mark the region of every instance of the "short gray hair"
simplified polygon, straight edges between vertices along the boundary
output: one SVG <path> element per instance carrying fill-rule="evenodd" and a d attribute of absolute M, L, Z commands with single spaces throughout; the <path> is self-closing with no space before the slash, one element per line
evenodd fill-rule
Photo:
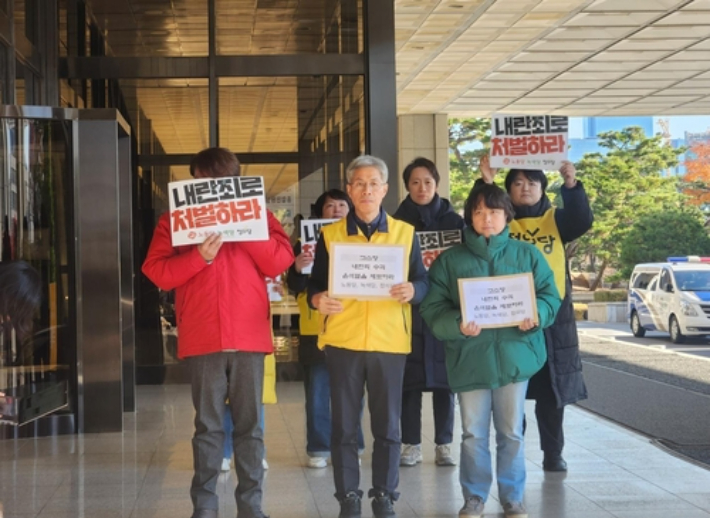
<path fill-rule="evenodd" d="M 369 155 L 360 155 L 351 161 L 346 170 L 346 180 L 349 185 L 357 169 L 368 167 L 373 167 L 379 170 L 382 181 L 385 185 L 388 181 L 388 169 L 386 164 L 382 159 Z"/>

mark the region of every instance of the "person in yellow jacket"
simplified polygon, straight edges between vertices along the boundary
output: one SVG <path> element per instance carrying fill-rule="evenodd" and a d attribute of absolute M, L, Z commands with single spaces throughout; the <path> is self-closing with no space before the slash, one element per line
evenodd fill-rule
<path fill-rule="evenodd" d="M 345 218 L 324 228 L 316 246 L 315 260 L 308 286 L 308 300 L 311 307 L 317 309 L 322 317 L 318 346 L 325 350 L 326 362 L 330 376 L 332 423 L 331 454 L 337 498 L 340 503 L 340 518 L 358 518 L 361 514 L 361 498 L 357 438 L 361 404 L 366 385 L 374 444 L 372 458 L 372 487 L 369 492 L 375 518 L 393 517 L 398 485 L 401 441 L 400 426 L 403 375 L 407 356 L 411 349 L 411 305 L 420 303 L 428 291 L 428 280 L 413 226 L 388 216 L 381 206 L 388 189 L 388 168 L 380 158 L 364 155 L 353 160 L 346 169 L 347 191 L 355 208 Z M 408 259 L 403 276 L 407 281 L 396 284 L 389 290 L 390 299 L 373 300 L 337 299 L 328 295 L 330 251 L 334 243 L 403 245 Z"/>
<path fill-rule="evenodd" d="M 302 246 L 300 238 L 294 246 L 295 263 L 288 270 L 286 281 L 289 290 L 296 296 L 299 308 L 299 338 L 298 355 L 304 374 L 305 405 L 306 415 L 306 450 L 308 458 L 307 467 L 316 469 L 327 468 L 331 450 L 330 380 L 325 360 L 325 353 L 317 347 L 320 322 L 320 316 L 317 310 L 309 307 L 307 300 L 307 287 L 309 274 L 303 272 L 313 265 L 314 256 L 312 245 Z M 351 202 L 347 194 L 340 189 L 330 189 L 319 196 L 313 206 L 314 217 L 318 219 L 342 219 L 350 212 Z M 358 448 L 361 453 L 364 449 L 364 440 L 361 428 L 358 430 Z"/>

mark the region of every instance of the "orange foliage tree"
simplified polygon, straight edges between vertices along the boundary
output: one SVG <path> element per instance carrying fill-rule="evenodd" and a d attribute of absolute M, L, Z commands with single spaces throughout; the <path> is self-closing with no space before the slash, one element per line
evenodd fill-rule
<path fill-rule="evenodd" d="M 694 142 L 686 153 L 686 173 L 683 178 L 683 193 L 687 195 L 689 202 L 702 208 L 710 207 L 710 142 Z"/>

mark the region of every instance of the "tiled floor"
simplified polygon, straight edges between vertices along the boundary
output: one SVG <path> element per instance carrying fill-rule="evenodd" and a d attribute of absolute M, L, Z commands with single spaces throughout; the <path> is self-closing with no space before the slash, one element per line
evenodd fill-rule
<path fill-rule="evenodd" d="M 103 434 L 0 442 L 0 499 L 4 507 L 4 518 L 190 518 L 190 500 L 192 412 L 188 386 L 138 387 L 139 412 L 126 415 L 124 434 Z M 542 473 L 535 426 L 531 423 L 526 447 L 528 474 L 526 501 L 532 518 L 710 518 L 710 472 L 665 453 L 643 438 L 574 407 L 568 409 L 566 429 L 568 444 L 565 454 L 571 471 L 566 475 Z M 305 469 L 303 391 L 299 383 L 278 383 L 279 404 L 266 407 L 266 429 L 267 455 L 270 466 L 265 483 L 265 510 L 274 518 L 337 517 L 331 468 L 319 470 Z M 400 499 L 397 505 L 398 517 L 455 517 L 462 503 L 457 468 L 435 467 L 430 398 L 425 397 L 423 464 L 401 470 Z M 233 494 L 235 475 L 225 474 L 220 479 L 221 518 L 233 518 L 236 514 Z M 362 489 L 367 490 L 371 474 L 368 450 L 362 461 Z M 486 507 L 486 517 L 503 516 L 494 492 Z M 363 517 L 371 516 L 369 506 L 363 506 Z M 457 419 L 456 442 L 460 437 Z M 535 413 L 527 412 L 531 422 Z"/>

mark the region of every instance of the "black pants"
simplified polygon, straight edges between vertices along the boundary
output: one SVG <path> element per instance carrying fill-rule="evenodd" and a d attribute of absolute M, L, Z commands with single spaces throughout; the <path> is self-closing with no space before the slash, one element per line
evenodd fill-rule
<path fill-rule="evenodd" d="M 557 400 L 552 388 L 552 384 L 548 365 L 546 362 L 541 370 L 530 380 L 528 396 L 536 401 L 535 410 L 539 430 L 541 450 L 548 454 L 561 454 L 564 447 L 564 434 L 563 430 L 564 406 L 558 408 Z"/>
<path fill-rule="evenodd" d="M 326 346 L 326 362 L 330 376 L 332 421 L 331 454 L 336 492 L 335 496 L 340 500 L 350 491 L 360 494 L 360 471 L 358 455 L 358 431 L 365 385 L 367 389 L 372 434 L 374 439 L 372 458 L 372 488 L 370 496 L 375 492 L 385 492 L 395 499 L 399 496 L 396 491 L 399 481 L 399 469 L 401 442 L 399 421 L 401 413 L 402 387 L 406 355 L 375 352 L 362 352 Z"/>
<path fill-rule="evenodd" d="M 433 389 L 432 394 L 435 428 L 435 445 L 450 444 L 453 440 L 454 410 L 454 395 L 449 389 Z M 402 439 L 403 444 L 421 444 L 421 426 L 422 390 L 408 390 L 403 392 L 401 421 Z"/>

